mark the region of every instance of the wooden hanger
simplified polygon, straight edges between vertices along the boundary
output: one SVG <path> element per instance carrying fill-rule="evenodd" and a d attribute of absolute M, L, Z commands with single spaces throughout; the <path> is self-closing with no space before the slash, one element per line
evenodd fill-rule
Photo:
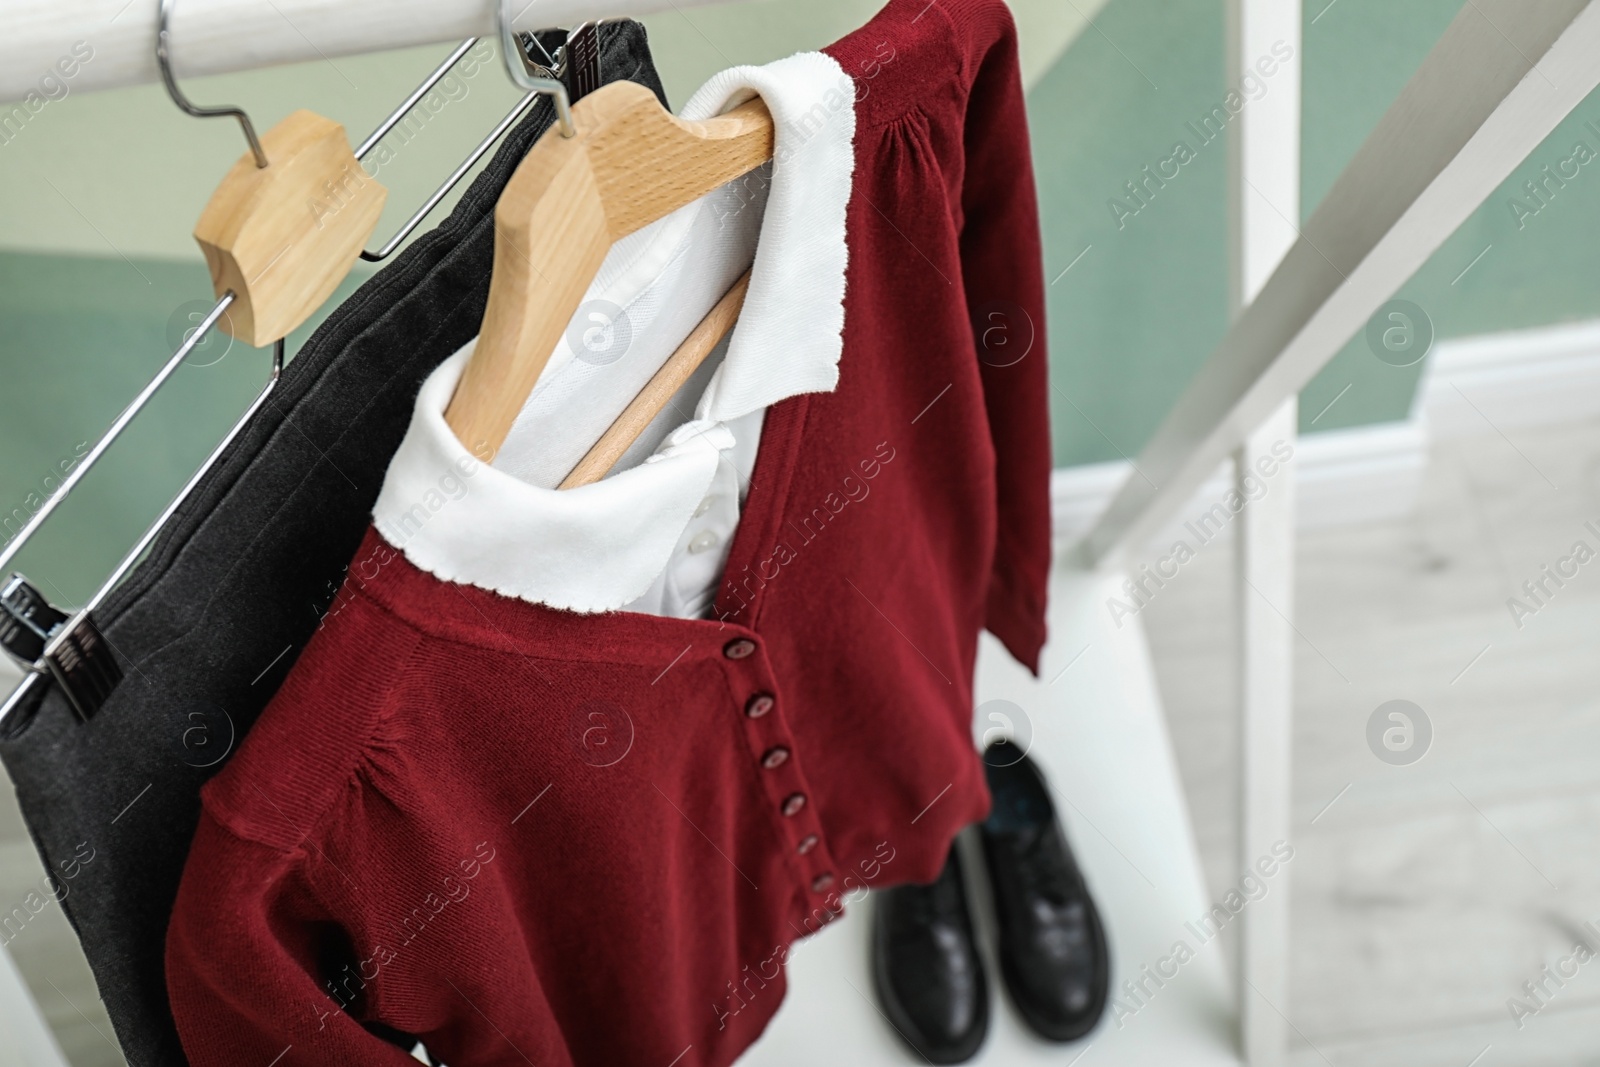
<path fill-rule="evenodd" d="M 488 303 L 477 343 L 445 415 L 459 440 L 477 455 L 491 458 L 500 448 L 612 244 L 772 159 L 775 125 L 765 104 L 754 98 L 726 114 L 701 122 L 683 121 L 665 110 L 648 88 L 621 80 L 597 90 L 571 107 L 572 137 L 552 127 L 529 152 L 500 196 L 495 215 L 495 252 Z"/>
<path fill-rule="evenodd" d="M 322 305 L 352 268 L 381 216 L 388 191 L 358 163 L 342 125 L 307 110 L 296 110 L 260 138 L 269 164 L 261 168 L 248 152 L 232 166 L 203 211 L 193 233 L 206 259 L 216 297 L 232 290 L 236 298 L 218 327 L 258 348 L 284 337 Z"/>
<path fill-rule="evenodd" d="M 695 328 L 560 485 L 559 489 L 569 489 L 599 481 L 609 472 L 732 328 L 740 314 L 751 276 L 747 270 Z"/>
<path fill-rule="evenodd" d="M 350 270 L 380 217 L 388 191 L 361 167 L 340 124 L 306 110 L 295 111 L 258 139 L 247 115 L 237 107 L 197 107 L 179 90 L 170 62 L 172 0 L 162 0 L 158 6 L 157 63 L 166 90 L 181 110 L 197 117 L 234 117 L 239 121 L 251 148 L 229 171 L 204 208 L 194 233 L 206 260 L 217 298 L 232 292 L 232 303 L 217 325 L 227 333 L 257 348 L 281 340 L 324 302 Z"/>

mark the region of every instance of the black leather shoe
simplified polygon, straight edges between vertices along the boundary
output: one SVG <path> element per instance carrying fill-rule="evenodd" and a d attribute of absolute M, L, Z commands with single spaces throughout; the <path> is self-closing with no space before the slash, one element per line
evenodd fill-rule
<path fill-rule="evenodd" d="M 878 894 L 874 912 L 873 957 L 874 982 L 882 1008 L 901 1038 L 920 1056 L 934 1064 L 958 1064 L 973 1057 L 987 1035 L 989 1013 L 987 980 L 975 942 L 957 850 L 953 846 L 941 874 L 931 885 L 901 885 Z"/>
<path fill-rule="evenodd" d="M 994 805 L 980 832 L 995 904 L 1001 972 L 1013 1002 L 1026 1023 L 1043 1038 L 1064 1042 L 1082 1037 L 1094 1027 L 1106 1005 L 1109 982 L 1109 953 L 1102 924 L 1066 841 L 1041 772 L 1018 748 L 1000 741 L 990 745 L 983 755 Z"/>

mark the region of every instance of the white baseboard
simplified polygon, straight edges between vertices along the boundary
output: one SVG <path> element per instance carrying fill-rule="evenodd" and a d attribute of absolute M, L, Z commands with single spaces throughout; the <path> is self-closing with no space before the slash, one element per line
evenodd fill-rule
<path fill-rule="evenodd" d="M 1600 319 L 1442 341 L 1429 358 L 1408 420 L 1318 433 L 1299 438 L 1295 446 L 1297 524 L 1303 530 L 1398 518 L 1410 513 L 1425 473 L 1431 441 L 1533 426 L 1558 424 L 1600 417 Z M 1070 543 L 1086 533 L 1132 470 L 1126 461 L 1058 468 L 1052 474 L 1052 510 L 1057 542 Z M 1167 544 L 1186 522 L 1221 500 L 1231 486 L 1231 471 L 1224 463 L 1200 489 L 1174 522 L 1151 538 L 1152 544 Z"/>
<path fill-rule="evenodd" d="M 1298 439 L 1296 457 L 1297 525 L 1304 530 L 1397 518 L 1411 512 L 1427 466 L 1429 441 L 1425 422 L 1417 418 L 1404 421 L 1311 434 Z"/>
<path fill-rule="evenodd" d="M 1323 433 L 1301 438 L 1295 443 L 1296 510 L 1298 527 L 1308 529 L 1382 520 L 1406 514 L 1414 503 L 1427 461 L 1427 436 L 1419 419 Z M 1121 461 L 1056 469 L 1052 475 L 1052 510 L 1056 540 L 1071 543 L 1086 533 L 1132 469 Z M 1225 498 L 1232 484 L 1231 464 L 1223 464 L 1212 474 L 1174 520 L 1150 539 L 1153 544 L 1166 544 L 1178 536 L 1183 523 L 1194 519 Z M 1271 492 L 1275 479 L 1267 479 L 1267 490 Z"/>
<path fill-rule="evenodd" d="M 1573 422 L 1600 416 L 1600 319 L 1486 335 L 1441 342 L 1430 359 L 1418 392 L 1417 408 L 1425 415 L 1430 433 L 1436 438 L 1449 438 L 1515 428 Z"/>

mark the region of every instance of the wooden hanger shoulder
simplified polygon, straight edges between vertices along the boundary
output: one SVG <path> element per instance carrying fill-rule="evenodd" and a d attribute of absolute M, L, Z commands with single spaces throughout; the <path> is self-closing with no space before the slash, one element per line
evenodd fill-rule
<path fill-rule="evenodd" d="M 216 295 L 232 290 L 236 297 L 219 327 L 257 348 L 278 340 L 302 323 L 328 298 L 350 270 L 381 215 L 387 192 L 356 160 L 342 125 L 308 111 L 299 109 L 260 137 L 270 165 L 261 169 L 248 151 L 235 163 L 210 199 L 193 233 L 207 261 Z"/>
<path fill-rule="evenodd" d="M 684 121 L 666 112 L 648 89 L 622 80 L 593 92 L 571 108 L 577 134 L 567 139 L 554 129 L 547 131 L 522 162 L 497 203 L 494 264 L 489 297 L 480 336 L 445 416 L 457 438 L 477 454 L 490 457 L 497 452 L 613 243 L 756 168 L 772 156 L 774 131 L 770 113 L 759 99 L 750 100 L 726 114 L 701 122 Z"/>

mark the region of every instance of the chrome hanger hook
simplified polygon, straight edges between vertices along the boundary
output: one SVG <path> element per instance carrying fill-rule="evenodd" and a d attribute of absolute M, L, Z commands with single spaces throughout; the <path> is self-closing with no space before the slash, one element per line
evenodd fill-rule
<path fill-rule="evenodd" d="M 510 0 L 496 0 L 496 19 L 501 45 L 502 57 L 511 80 L 520 88 L 552 97 L 556 108 L 559 129 L 563 137 L 572 138 L 576 132 L 572 119 L 569 97 L 565 84 L 551 75 L 550 69 L 534 63 L 520 44 L 512 27 L 513 17 L 509 10 Z"/>
<path fill-rule="evenodd" d="M 239 122 L 259 168 L 267 168 L 269 162 L 248 115 L 240 108 L 231 106 L 201 107 L 194 104 L 182 93 L 177 84 L 170 64 L 170 14 L 174 0 L 159 0 L 156 57 L 161 78 L 171 99 L 181 110 L 194 117 L 235 117 Z"/>

